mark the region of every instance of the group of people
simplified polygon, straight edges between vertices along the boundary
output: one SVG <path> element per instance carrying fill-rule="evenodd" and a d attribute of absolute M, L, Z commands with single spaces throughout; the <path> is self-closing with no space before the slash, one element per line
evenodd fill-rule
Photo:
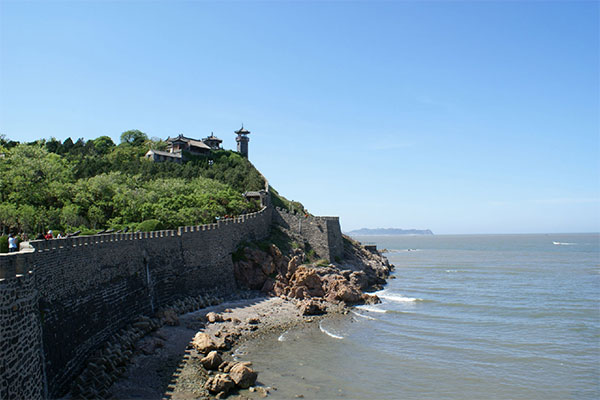
<path fill-rule="evenodd" d="M 46 234 L 40 233 L 37 235 L 36 240 L 46 240 L 59 239 L 64 237 L 60 231 L 55 237 L 52 230 L 49 230 Z"/>
<path fill-rule="evenodd" d="M 8 252 L 10 253 L 19 251 L 19 238 L 11 232 L 8 236 Z M 46 240 L 59 239 L 64 237 L 60 231 L 55 237 L 52 230 L 49 230 L 46 234 L 40 233 L 36 238 L 36 240 Z M 20 236 L 20 241 L 28 241 L 27 233 L 22 233 L 18 236 Z"/>

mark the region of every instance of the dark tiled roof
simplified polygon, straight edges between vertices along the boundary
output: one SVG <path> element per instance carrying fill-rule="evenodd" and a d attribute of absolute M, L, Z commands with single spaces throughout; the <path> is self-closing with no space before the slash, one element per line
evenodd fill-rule
<path fill-rule="evenodd" d="M 243 127 L 243 124 L 242 127 L 238 130 L 233 133 L 240 134 L 250 134 L 251 132 L 247 130 Z"/>
<path fill-rule="evenodd" d="M 191 139 L 189 141 L 190 146 L 192 146 L 205 149 L 212 149 L 202 141 Z"/>
<path fill-rule="evenodd" d="M 211 133 L 211 136 L 208 137 L 202 140 L 208 140 L 222 142 L 222 140 L 215 136 Z"/>
<path fill-rule="evenodd" d="M 162 156 L 165 156 L 175 158 L 180 158 L 182 157 L 181 153 L 174 153 L 163 151 L 150 149 L 146 154 L 151 153 Z"/>
<path fill-rule="evenodd" d="M 182 135 L 184 134 L 181 134 L 174 138 L 169 137 L 167 140 L 168 143 L 171 143 L 177 141 L 187 142 L 195 139 L 188 138 L 184 136 Z"/>

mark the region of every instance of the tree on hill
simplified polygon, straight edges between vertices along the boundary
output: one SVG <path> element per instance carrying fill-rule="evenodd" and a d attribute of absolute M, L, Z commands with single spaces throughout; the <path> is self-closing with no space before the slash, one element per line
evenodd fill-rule
<path fill-rule="evenodd" d="M 134 146 L 140 146 L 144 144 L 148 139 L 146 134 L 138 130 L 129 130 L 122 133 L 120 137 L 121 144 L 128 144 Z"/>
<path fill-rule="evenodd" d="M 112 139 L 108 136 L 101 136 L 91 141 L 93 143 L 95 150 L 99 153 L 97 154 L 103 155 L 108 154 L 115 146 L 115 145 Z"/>

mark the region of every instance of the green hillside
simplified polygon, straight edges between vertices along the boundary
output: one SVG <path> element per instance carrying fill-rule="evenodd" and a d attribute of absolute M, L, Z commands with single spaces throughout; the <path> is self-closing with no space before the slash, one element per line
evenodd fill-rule
<path fill-rule="evenodd" d="M 121 143 L 117 145 L 107 136 L 87 141 L 80 139 L 74 142 L 69 138 L 63 142 L 52 139 L 23 144 L 0 137 L 0 215 L 0 230 L 22 231 L 32 234 L 49 230 L 68 232 L 81 230 L 85 233 L 108 228 L 142 230 L 171 229 L 179 226 L 215 222 L 214 218 L 256 211 L 261 206 L 256 202 L 247 202 L 241 193 L 264 188 L 264 180 L 261 175 L 247 159 L 232 151 L 218 150 L 206 156 L 194 157 L 184 164 L 151 162 L 142 157 L 150 149 L 165 150 L 166 142 L 156 139 L 149 139 L 141 131 L 126 131 L 121 136 Z"/>

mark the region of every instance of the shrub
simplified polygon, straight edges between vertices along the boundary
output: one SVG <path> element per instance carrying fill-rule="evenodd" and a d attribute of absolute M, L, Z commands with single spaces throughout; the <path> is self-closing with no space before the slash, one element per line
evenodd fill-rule
<path fill-rule="evenodd" d="M 150 219 L 142 222 L 137 225 L 137 230 L 144 232 L 147 232 L 159 230 L 163 227 L 160 221 L 156 219 Z"/>
<path fill-rule="evenodd" d="M 8 237 L 7 235 L 4 235 L 0 236 L 0 253 L 8 253 Z M 16 236 L 17 244 L 18 247 L 21 241 L 21 240 L 20 236 Z"/>
<path fill-rule="evenodd" d="M 243 261 L 247 261 L 244 250 L 245 246 L 244 245 L 240 245 L 236 251 L 232 253 L 232 261 L 234 262 Z"/>
<path fill-rule="evenodd" d="M 97 232 L 97 230 L 95 230 L 85 227 L 87 226 L 82 225 L 75 229 L 74 227 L 74 231 L 81 231 L 80 234 L 80 235 L 84 236 L 89 235 L 95 235 Z"/>
<path fill-rule="evenodd" d="M 319 259 L 316 263 L 317 266 L 323 267 L 327 267 L 331 264 L 325 259 Z"/>
<path fill-rule="evenodd" d="M 4 235 L 0 236 L 0 253 L 8 253 L 8 236 Z"/>

